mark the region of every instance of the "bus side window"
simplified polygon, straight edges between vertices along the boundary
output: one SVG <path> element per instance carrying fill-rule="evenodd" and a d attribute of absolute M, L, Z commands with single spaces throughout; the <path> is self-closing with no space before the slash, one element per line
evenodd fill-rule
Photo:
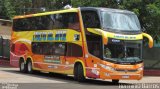
<path fill-rule="evenodd" d="M 54 50 L 55 55 L 64 56 L 65 56 L 66 51 L 65 53 L 66 49 L 66 43 L 57 43 L 59 42 L 55 43 L 54 47 L 55 45 L 55 52 Z"/>
<path fill-rule="evenodd" d="M 68 29 L 68 28 L 79 31 L 80 25 L 79 26 L 79 21 L 78 14 L 74 12 L 73 13 L 71 12 L 69 13 L 64 13 L 56 14 L 41 16 L 30 17 L 22 19 L 14 19 L 13 30 L 16 31 L 24 31 L 39 30 L 46 30 L 61 29 Z"/>
<path fill-rule="evenodd" d="M 41 49 L 42 45 L 43 44 L 39 44 L 38 42 L 32 42 L 32 53 L 37 54 L 42 54 L 42 47 Z"/>
<path fill-rule="evenodd" d="M 72 43 L 67 43 L 67 51 L 66 56 L 71 57 L 82 57 L 83 55 L 82 47 L 79 45 Z"/>
<path fill-rule="evenodd" d="M 53 29 L 57 29 L 64 28 L 63 20 L 62 15 L 63 14 L 53 14 L 55 15 L 51 15 L 51 19 L 53 23 Z"/>
<path fill-rule="evenodd" d="M 85 29 L 86 28 L 100 28 L 100 21 L 98 15 L 96 11 L 82 11 L 82 16 Z"/>
<path fill-rule="evenodd" d="M 68 19 L 68 28 L 71 29 L 75 30 L 80 31 L 80 27 L 79 18 L 77 13 L 72 13 L 71 15 L 71 13 L 67 16 L 69 16 Z"/>
<path fill-rule="evenodd" d="M 96 35 L 92 33 L 88 34 L 90 35 L 86 35 L 87 45 L 89 53 L 99 58 L 102 58 L 102 54 L 101 56 L 102 52 L 102 37 L 100 35 Z"/>
<path fill-rule="evenodd" d="M 60 42 L 54 42 L 56 43 L 50 42 L 32 42 L 32 53 L 42 55 L 52 55 L 65 56 L 66 52 L 66 43 Z"/>

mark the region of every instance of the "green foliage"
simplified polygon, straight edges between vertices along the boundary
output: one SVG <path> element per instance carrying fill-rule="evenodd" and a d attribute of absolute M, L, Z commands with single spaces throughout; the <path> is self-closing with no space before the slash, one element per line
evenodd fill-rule
<path fill-rule="evenodd" d="M 15 7 L 12 5 L 15 3 L 11 2 L 13 0 L 5 0 L 4 2 L 4 6 L 6 9 L 6 13 L 7 11 L 6 15 L 7 13 L 8 17 L 12 18 L 16 13 L 15 11 Z"/>
<path fill-rule="evenodd" d="M 159 35 L 160 33 L 160 1 L 159 0 L 155 1 L 157 2 L 151 3 L 147 5 L 146 6 L 147 15 L 145 20 L 146 22 L 146 26 L 149 30 L 150 28 L 149 33 L 154 34 L 154 36 Z"/>
<path fill-rule="evenodd" d="M 6 7 L 5 9 L 3 0 L 1 0 L 0 3 L 0 18 L 6 18 L 7 17 L 6 14 L 6 10 L 5 12 Z"/>
<path fill-rule="evenodd" d="M 160 34 L 160 0 L 119 0 L 121 2 L 117 2 L 118 0 L 1 0 L 0 3 L 0 15 L 2 15 L 6 17 L 10 17 L 11 18 L 16 15 L 26 14 L 33 13 L 41 12 L 42 11 L 41 9 L 42 7 L 46 9 L 46 11 L 61 9 L 64 8 L 62 7 L 68 3 L 69 3 L 74 7 L 95 7 L 104 7 L 111 8 L 126 9 L 135 12 L 139 18 L 140 22 L 142 27 L 145 28 L 147 33 L 151 34 L 155 37 L 156 35 Z"/>
<path fill-rule="evenodd" d="M 156 35 L 159 35 L 160 33 L 160 0 L 120 0 L 119 4 L 116 0 L 72 0 L 72 4 L 74 7 L 81 6 L 89 6 L 104 7 L 111 8 L 126 9 L 132 11 L 137 14 L 137 15 L 139 18 L 142 28 L 143 28 L 147 29 L 144 31 L 150 34 L 156 39 Z"/>
<path fill-rule="evenodd" d="M 106 2 L 105 0 L 71 0 L 73 6 L 76 7 L 80 7 L 84 6 L 82 7 L 87 6 L 95 7 L 100 6 L 104 6 L 105 8 Z"/>

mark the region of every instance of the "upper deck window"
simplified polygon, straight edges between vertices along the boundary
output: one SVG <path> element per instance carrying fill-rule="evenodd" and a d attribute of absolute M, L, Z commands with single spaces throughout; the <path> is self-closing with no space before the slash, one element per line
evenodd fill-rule
<path fill-rule="evenodd" d="M 82 16 L 85 29 L 86 28 L 100 28 L 100 21 L 98 15 L 96 11 L 82 11 Z"/>
<path fill-rule="evenodd" d="M 69 27 L 69 24 L 72 23 L 76 23 L 77 21 L 77 24 L 79 21 L 78 14 L 73 12 L 69 12 L 67 13 L 63 13 L 48 15 L 41 16 L 31 17 L 19 19 L 14 19 L 13 24 L 13 30 L 16 31 L 26 31 L 41 30 L 46 30 L 61 29 L 72 29 L 76 30 L 79 29 L 79 27 L 80 29 L 79 24 L 77 25 L 77 29 L 76 29 L 75 25 L 73 25 Z"/>
<path fill-rule="evenodd" d="M 126 13 L 114 12 L 110 12 L 104 11 L 100 14 L 102 14 L 103 28 L 115 30 L 126 31 L 139 31 L 141 29 L 139 21 L 136 15 L 131 13 Z"/>

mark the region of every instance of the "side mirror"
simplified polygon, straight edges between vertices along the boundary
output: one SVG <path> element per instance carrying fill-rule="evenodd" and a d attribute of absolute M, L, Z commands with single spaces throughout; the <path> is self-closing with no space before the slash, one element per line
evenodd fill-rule
<path fill-rule="evenodd" d="M 150 35 L 146 33 L 142 33 L 143 36 L 147 38 L 148 38 L 149 42 L 148 45 L 149 43 L 149 48 L 152 48 L 153 46 L 153 39 Z"/>
<path fill-rule="evenodd" d="M 108 43 L 108 38 L 106 34 L 102 33 L 103 41 L 103 42 L 106 46 Z"/>
<path fill-rule="evenodd" d="M 99 29 L 87 28 L 88 31 L 95 34 L 102 35 L 103 40 L 102 38 L 104 44 L 107 45 L 108 43 L 108 38 L 106 32 L 103 31 Z"/>

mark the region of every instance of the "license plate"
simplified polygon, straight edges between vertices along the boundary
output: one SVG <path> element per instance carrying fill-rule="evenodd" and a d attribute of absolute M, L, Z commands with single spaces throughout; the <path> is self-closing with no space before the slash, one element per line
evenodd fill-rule
<path fill-rule="evenodd" d="M 123 75 L 122 78 L 129 78 L 129 75 Z"/>

